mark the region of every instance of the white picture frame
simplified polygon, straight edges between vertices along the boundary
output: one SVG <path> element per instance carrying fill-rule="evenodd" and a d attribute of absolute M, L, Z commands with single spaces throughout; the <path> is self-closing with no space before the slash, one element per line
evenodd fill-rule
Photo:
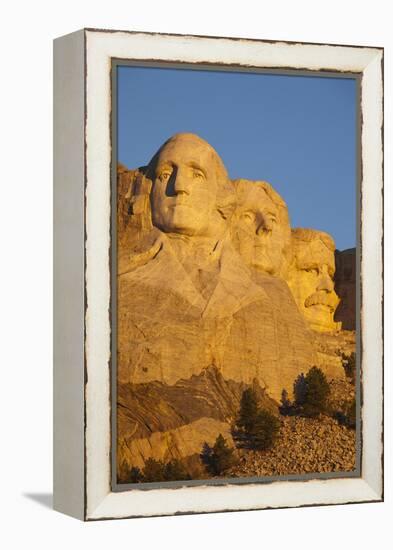
<path fill-rule="evenodd" d="M 383 202 L 383 48 L 278 42 L 256 40 L 85 29 L 54 40 L 54 206 L 55 222 L 54 245 L 55 281 L 54 344 L 54 509 L 83 520 L 135 517 L 379 501 L 383 499 Z M 162 63 L 215 64 L 220 66 L 272 70 L 346 72 L 357 73 L 361 79 L 361 160 L 360 208 L 361 248 L 360 272 L 361 282 L 361 471 L 359 477 L 285 481 L 215 486 L 204 485 L 112 492 L 111 463 L 111 288 L 110 262 L 111 238 L 111 69 L 113 59 L 131 59 L 137 62 Z"/>

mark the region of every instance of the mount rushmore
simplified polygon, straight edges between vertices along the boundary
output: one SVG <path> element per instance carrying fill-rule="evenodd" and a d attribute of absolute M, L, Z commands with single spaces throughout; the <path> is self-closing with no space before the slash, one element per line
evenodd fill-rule
<path fill-rule="evenodd" d="M 164 459 L 190 456 L 221 433 L 230 440 L 230 427 L 242 390 L 251 385 L 257 388 L 267 407 L 275 410 L 284 390 L 291 396 L 295 379 L 315 364 L 330 377 L 344 377 L 340 353 L 354 351 L 354 266 L 352 262 L 352 287 L 344 286 L 352 301 L 344 306 L 345 319 L 336 316 L 340 302 L 335 276 L 335 244 L 331 235 L 315 229 L 291 228 L 287 205 L 281 196 L 266 181 L 231 180 L 221 159 L 213 147 L 195 134 L 175 134 L 159 148 L 146 166 L 135 169 L 118 166 L 117 211 L 117 406 L 118 470 L 122 464 L 142 466 L 148 457 Z"/>

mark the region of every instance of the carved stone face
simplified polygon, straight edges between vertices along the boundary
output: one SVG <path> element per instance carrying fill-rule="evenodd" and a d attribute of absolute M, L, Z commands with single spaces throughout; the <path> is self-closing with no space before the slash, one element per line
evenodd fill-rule
<path fill-rule="evenodd" d="M 322 332 L 335 330 L 340 327 L 333 320 L 334 314 L 339 302 L 339 298 L 335 292 L 333 279 L 335 268 L 334 252 L 317 236 L 319 232 L 315 232 L 316 238 L 310 242 L 302 241 L 297 241 L 295 245 L 295 254 L 294 263 L 289 273 L 288 283 L 300 310 L 312 329 Z"/>
<path fill-rule="evenodd" d="M 246 264 L 260 271 L 274 275 L 280 274 L 286 261 L 286 251 L 289 247 L 290 241 L 290 231 L 289 220 L 284 207 L 277 204 L 266 191 L 263 187 L 253 182 L 247 182 L 248 188 L 239 194 L 240 198 L 233 220 L 232 238 L 236 247 Z"/>
<path fill-rule="evenodd" d="M 165 232 L 181 233 L 187 235 L 214 235 L 215 226 L 223 221 L 216 208 L 217 193 L 216 154 L 213 148 L 196 136 L 189 134 L 184 134 L 177 136 L 168 142 L 160 151 L 157 157 L 153 175 L 153 186 L 151 196 L 152 218 L 154 225 Z"/>

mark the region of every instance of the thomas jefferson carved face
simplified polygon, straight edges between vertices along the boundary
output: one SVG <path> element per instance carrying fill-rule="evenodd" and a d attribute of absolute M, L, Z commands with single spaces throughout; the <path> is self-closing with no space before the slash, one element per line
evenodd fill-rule
<path fill-rule="evenodd" d="M 227 177 L 225 169 L 215 150 L 206 142 L 194 134 L 177 134 L 167 142 L 158 152 L 149 164 L 150 176 L 153 182 L 151 197 L 152 219 L 154 225 L 166 233 L 178 233 L 191 236 L 196 235 L 212 236 L 222 228 L 224 221 L 218 210 L 218 194 L 223 185 L 227 185 Z"/>
<path fill-rule="evenodd" d="M 282 274 L 285 269 L 287 256 L 290 245 L 290 225 L 286 205 L 279 195 L 265 182 L 254 182 L 246 180 L 236 180 L 234 183 L 237 191 L 238 203 L 234 216 L 232 226 L 232 239 L 236 248 L 247 265 L 255 268 L 260 271 L 274 275 Z"/>
<path fill-rule="evenodd" d="M 308 229 L 296 229 L 292 231 L 294 256 L 293 261 L 289 274 L 288 283 L 300 310 L 311 327 L 315 330 L 322 332 L 335 330 L 339 328 L 339 324 L 335 323 L 333 319 L 335 311 L 340 300 L 334 290 L 334 283 L 333 278 L 335 270 L 334 252 L 335 248 L 334 242 L 328 234 Z"/>

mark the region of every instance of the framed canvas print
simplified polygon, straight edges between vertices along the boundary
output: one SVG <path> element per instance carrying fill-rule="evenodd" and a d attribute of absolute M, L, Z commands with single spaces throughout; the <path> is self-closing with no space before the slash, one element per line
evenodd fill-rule
<path fill-rule="evenodd" d="M 54 212 L 55 216 L 54 411 L 54 505 L 57 510 L 85 520 L 381 501 L 383 497 L 383 262 L 383 48 L 378 48 L 84 29 L 54 41 Z"/>

